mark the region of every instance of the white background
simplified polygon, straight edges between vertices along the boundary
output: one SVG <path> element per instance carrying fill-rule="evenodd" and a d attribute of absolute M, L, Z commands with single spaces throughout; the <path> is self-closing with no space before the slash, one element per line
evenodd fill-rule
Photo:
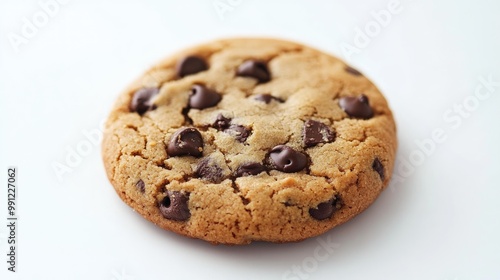
<path fill-rule="evenodd" d="M 1 279 L 297 279 L 436 279 L 443 280 L 500 279 L 500 112 L 500 2 L 494 0 L 462 1 L 400 0 L 399 10 L 381 30 L 373 29 L 369 41 L 362 45 L 355 41 L 359 34 L 374 18 L 373 13 L 386 8 L 390 0 L 342 1 L 211 1 L 68 1 L 43 24 L 43 10 L 38 1 L 2 0 L 0 6 L 0 215 Z M 100 145 L 91 145 L 87 154 L 59 180 L 52 167 L 55 162 L 65 164 L 68 154 L 87 141 L 85 132 L 98 130 L 119 93 L 134 79 L 158 60 L 183 47 L 226 36 L 268 36 L 296 40 L 342 57 L 372 79 L 385 94 L 395 114 L 398 126 L 399 148 L 395 174 L 402 180 L 394 181 L 373 206 L 353 220 L 319 237 L 337 243 L 337 248 L 319 261 L 313 254 L 319 245 L 317 237 L 300 243 L 278 245 L 258 242 L 248 246 L 216 246 L 161 230 L 143 219 L 120 200 L 106 178 L 100 155 Z M 18 167 L 18 273 L 8 272 L 5 260 L 7 247 L 6 208 L 7 168 L 10 164 Z M 446 139 L 424 155 L 416 141 L 429 141 L 435 128 L 444 131 Z M 19 45 L 10 42 L 14 36 L 21 36 L 25 18 L 32 23 L 37 15 L 40 27 Z M 478 101 L 473 92 L 482 85 L 480 76 L 497 82 L 490 92 L 481 87 L 480 93 L 490 95 Z M 341 49 L 348 43 L 360 51 L 348 57 Z M 468 107 L 463 117 L 450 110 L 465 102 Z M 214 8 L 214 2 L 221 7 L 226 3 L 232 8 L 224 12 Z M 294 266 L 304 274 L 292 272 Z"/>

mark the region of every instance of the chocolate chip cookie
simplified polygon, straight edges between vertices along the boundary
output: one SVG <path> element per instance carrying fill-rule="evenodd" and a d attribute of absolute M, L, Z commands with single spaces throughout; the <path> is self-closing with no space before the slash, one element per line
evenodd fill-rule
<path fill-rule="evenodd" d="M 145 218 L 165 229 L 214 243 L 246 244 L 256 240 L 275 242 L 299 241 L 322 233 L 350 219 L 368 207 L 388 184 L 392 172 L 396 147 L 395 123 L 387 102 L 377 88 L 362 74 L 335 57 L 297 43 L 268 39 L 229 39 L 209 43 L 182 51 L 162 61 L 148 71 L 120 95 L 107 121 L 102 148 L 104 162 L 108 177 L 120 197 Z"/>

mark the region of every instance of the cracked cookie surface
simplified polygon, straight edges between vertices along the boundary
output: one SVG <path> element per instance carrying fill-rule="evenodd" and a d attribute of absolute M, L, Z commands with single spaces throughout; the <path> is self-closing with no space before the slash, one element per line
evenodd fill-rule
<path fill-rule="evenodd" d="M 213 243 L 246 244 L 256 240 L 279 242 L 297 241 L 320 234 L 350 219 L 368 207 L 388 184 L 392 172 L 396 147 L 396 129 L 392 114 L 385 99 L 376 87 L 358 71 L 336 58 L 298 43 L 269 39 L 227 39 L 213 42 L 182 51 L 160 62 L 130 86 L 118 99 L 108 119 L 103 140 L 102 152 L 107 175 L 119 196 L 142 216 L 163 228 L 191 237 L 203 239 Z"/>

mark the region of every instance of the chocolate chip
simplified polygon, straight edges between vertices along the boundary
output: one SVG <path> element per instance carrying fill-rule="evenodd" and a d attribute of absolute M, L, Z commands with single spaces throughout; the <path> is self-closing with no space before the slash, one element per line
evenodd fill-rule
<path fill-rule="evenodd" d="M 357 97 L 351 97 L 349 96 L 340 98 L 339 103 L 340 107 L 350 116 L 356 118 L 367 119 L 371 118 L 374 114 L 372 109 L 369 104 L 368 96 L 362 94 Z"/>
<path fill-rule="evenodd" d="M 235 137 L 235 139 L 242 143 L 246 141 L 246 139 L 250 136 L 251 132 L 251 129 L 245 127 L 245 126 L 233 124 L 232 125 L 230 124 L 231 120 L 231 118 L 227 118 L 222 115 L 223 114 L 218 114 L 216 120 L 212 125 L 212 126 L 218 130 L 221 130 Z"/>
<path fill-rule="evenodd" d="M 283 204 L 288 207 L 290 206 L 294 206 L 295 204 L 293 202 L 289 201 L 285 201 Z"/>
<path fill-rule="evenodd" d="M 137 184 L 135 185 L 138 190 L 143 193 L 145 192 L 145 184 L 143 180 L 141 179 L 135 183 Z"/>
<path fill-rule="evenodd" d="M 256 95 L 254 99 L 258 101 L 264 102 L 264 103 L 268 104 L 273 100 L 275 100 L 281 103 L 285 102 L 281 99 L 277 97 L 273 96 L 269 94 L 258 94 L 260 95 Z"/>
<path fill-rule="evenodd" d="M 222 168 L 209 158 L 207 157 L 208 158 L 203 158 L 198 164 L 195 171 L 196 176 L 205 180 L 215 183 L 219 183 L 223 181 L 224 177 Z"/>
<path fill-rule="evenodd" d="M 353 75 L 357 76 L 361 76 L 363 74 L 356 69 L 349 66 L 347 66 L 343 69 L 345 69 L 345 71 Z"/>
<path fill-rule="evenodd" d="M 182 77 L 204 71 L 208 69 L 208 67 L 204 59 L 198 56 L 187 56 L 178 62 L 176 68 L 178 77 Z"/>
<path fill-rule="evenodd" d="M 252 163 L 246 163 L 239 166 L 236 172 L 236 177 L 248 176 L 253 175 L 257 175 L 265 171 L 266 171 L 266 167 L 263 165 L 259 163 L 255 162 L 250 162 Z"/>
<path fill-rule="evenodd" d="M 384 171 L 384 167 L 379 158 L 375 158 L 372 165 L 373 170 L 377 172 L 379 175 L 382 181 L 384 181 L 385 177 Z"/>
<path fill-rule="evenodd" d="M 305 147 L 312 147 L 320 143 L 328 143 L 334 141 L 335 137 L 335 133 L 331 131 L 328 126 L 320 122 L 312 120 L 309 120 L 304 123 L 303 130 L 303 139 Z"/>
<path fill-rule="evenodd" d="M 153 103 L 152 102 L 153 97 L 157 95 L 159 93 L 159 89 L 157 88 L 141 88 L 134 93 L 133 97 L 129 106 L 129 110 L 132 112 L 136 112 L 140 115 L 143 115 L 146 111 L 151 110 L 155 108 Z"/>
<path fill-rule="evenodd" d="M 272 149 L 269 155 L 270 163 L 272 167 L 280 171 L 287 172 L 285 173 L 297 172 L 305 168 L 308 162 L 306 155 L 300 152 L 296 151 L 290 147 L 283 145 L 278 145 Z"/>
<path fill-rule="evenodd" d="M 322 220 L 327 219 L 331 217 L 335 211 L 341 208 L 341 204 L 340 200 L 335 197 L 333 197 L 333 198 L 325 202 L 321 203 L 315 208 L 311 208 L 309 209 L 309 213 L 314 219 L 318 220 Z"/>
<path fill-rule="evenodd" d="M 242 143 L 246 141 L 246 139 L 250 136 L 251 132 L 251 130 L 242 125 L 238 125 L 232 124 L 234 125 L 230 125 L 229 128 L 228 128 L 223 131 L 235 137 L 235 139 Z"/>
<path fill-rule="evenodd" d="M 218 104 L 222 98 L 220 94 L 215 91 L 208 88 L 202 85 L 194 85 L 191 90 L 191 94 L 189 98 L 189 107 L 197 109 L 203 109 L 214 106 Z"/>
<path fill-rule="evenodd" d="M 228 128 L 230 124 L 231 119 L 229 118 L 224 117 L 222 114 L 218 114 L 216 118 L 216 121 L 211 125 L 218 130 L 223 130 Z"/>
<path fill-rule="evenodd" d="M 160 202 L 159 209 L 162 215 L 167 219 L 179 221 L 184 221 L 189 219 L 191 215 L 188 205 L 189 198 L 189 194 L 185 194 L 178 191 L 167 191 L 167 196 Z"/>
<path fill-rule="evenodd" d="M 193 120 L 189 117 L 189 113 L 190 109 L 189 106 L 185 106 L 187 107 L 183 108 L 181 112 L 184 118 L 184 124 L 187 125 L 187 124 L 191 125 L 193 124 Z"/>
<path fill-rule="evenodd" d="M 260 83 L 264 83 L 269 81 L 270 79 L 270 74 L 266 64 L 264 61 L 256 60 L 248 60 L 244 62 L 238 67 L 237 74 L 239 76 L 256 78 L 259 82 Z"/>
<path fill-rule="evenodd" d="M 200 132 L 194 128 L 183 128 L 176 131 L 169 142 L 167 149 L 168 156 L 183 156 L 188 155 L 196 157 L 200 157 L 202 155 L 203 147 L 203 139 Z"/>

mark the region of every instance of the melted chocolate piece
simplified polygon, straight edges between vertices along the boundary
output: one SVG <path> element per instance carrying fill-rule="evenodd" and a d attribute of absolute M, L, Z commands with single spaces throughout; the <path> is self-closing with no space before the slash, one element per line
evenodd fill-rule
<path fill-rule="evenodd" d="M 269 155 L 269 159 L 272 167 L 280 171 L 288 173 L 297 172 L 303 170 L 307 166 L 308 162 L 307 156 L 300 152 L 296 151 L 290 147 L 283 145 L 278 145 L 272 149 Z"/>
<path fill-rule="evenodd" d="M 236 177 L 241 177 L 246 176 L 257 175 L 265 171 L 266 171 L 266 167 L 263 165 L 259 163 L 255 162 L 250 162 L 252 163 L 246 163 L 239 166 L 236 172 Z"/>
<path fill-rule="evenodd" d="M 140 180 L 136 182 L 136 185 L 135 185 L 138 190 L 143 193 L 145 192 L 145 184 L 143 180 L 142 179 L 138 179 Z"/>
<path fill-rule="evenodd" d="M 197 177 L 208 181 L 214 183 L 219 183 L 223 181 L 224 177 L 222 168 L 219 166 L 213 161 L 210 158 L 206 157 L 206 158 L 201 159 L 196 168 L 195 173 Z"/>
<path fill-rule="evenodd" d="M 369 106 L 369 101 L 367 95 L 362 94 L 357 97 L 351 97 L 349 96 L 340 98 L 339 103 L 340 107 L 350 116 L 355 118 L 366 119 L 372 118 L 374 114 L 370 104 Z"/>
<path fill-rule="evenodd" d="M 320 122 L 312 120 L 309 120 L 304 123 L 303 130 L 303 139 L 305 147 L 311 147 L 315 146 L 320 143 L 326 143 L 333 142 L 335 138 L 335 133 L 332 132 L 328 126 Z"/>
<path fill-rule="evenodd" d="M 266 64 L 264 61 L 256 60 L 248 60 L 244 62 L 238 67 L 237 74 L 238 76 L 249 77 L 257 79 L 260 83 L 264 83 L 270 81 L 270 74 Z"/>
<path fill-rule="evenodd" d="M 280 103 L 281 103 L 285 102 L 281 99 L 277 97 L 273 96 L 269 94 L 259 94 L 255 96 L 254 100 L 260 101 L 266 103 L 264 104 L 268 104 L 273 100 L 274 100 Z"/>
<path fill-rule="evenodd" d="M 188 75 L 196 74 L 196 73 L 207 70 L 208 66 L 204 59 L 202 57 L 196 56 L 192 55 L 194 56 L 188 56 L 179 61 L 177 65 L 176 66 L 177 75 L 182 78 Z"/>
<path fill-rule="evenodd" d="M 196 109 L 203 109 L 215 106 L 221 101 L 222 97 L 219 93 L 206 87 L 202 85 L 194 85 L 191 90 L 191 94 L 189 98 L 189 107 Z"/>
<path fill-rule="evenodd" d="M 185 194 L 177 191 L 167 191 L 167 195 L 160 203 L 159 208 L 161 215 L 167 219 L 179 221 L 184 221 L 189 219 L 191 215 L 188 205 L 189 198 L 189 194 Z"/>
<path fill-rule="evenodd" d="M 133 97 L 129 106 L 129 110 L 132 112 L 136 112 L 140 115 L 142 115 L 147 111 L 155 109 L 155 107 L 153 103 L 152 104 L 152 99 L 159 93 L 159 89 L 157 88 L 141 88 L 134 93 Z"/>
<path fill-rule="evenodd" d="M 383 165 L 379 159 L 380 158 L 375 158 L 372 165 L 373 170 L 377 172 L 379 175 L 382 181 L 384 181 L 385 177 L 385 173 L 384 171 L 385 169 Z"/>
<path fill-rule="evenodd" d="M 223 114 L 218 114 L 216 118 L 216 120 L 212 125 L 212 127 L 216 128 L 218 130 L 223 130 L 228 128 L 230 124 L 231 120 L 231 118 L 227 118 L 222 115 Z"/>
<path fill-rule="evenodd" d="M 237 140 L 242 143 L 246 141 L 246 139 L 250 136 L 251 132 L 251 130 L 242 125 L 238 125 L 232 124 L 234 125 L 229 125 L 231 126 L 223 131 L 234 136 L 236 140 Z"/>
<path fill-rule="evenodd" d="M 314 219 L 319 220 L 324 220 L 329 218 L 332 217 L 333 213 L 337 210 L 341 208 L 342 204 L 338 198 L 334 197 L 333 198 L 325 202 L 321 203 L 315 208 L 311 208 L 309 209 L 309 213 Z"/>
<path fill-rule="evenodd" d="M 167 147 L 167 152 L 169 156 L 184 156 L 188 155 L 190 156 L 199 157 L 202 155 L 203 147 L 203 139 L 200 132 L 194 128 L 182 128 L 174 133 Z"/>

